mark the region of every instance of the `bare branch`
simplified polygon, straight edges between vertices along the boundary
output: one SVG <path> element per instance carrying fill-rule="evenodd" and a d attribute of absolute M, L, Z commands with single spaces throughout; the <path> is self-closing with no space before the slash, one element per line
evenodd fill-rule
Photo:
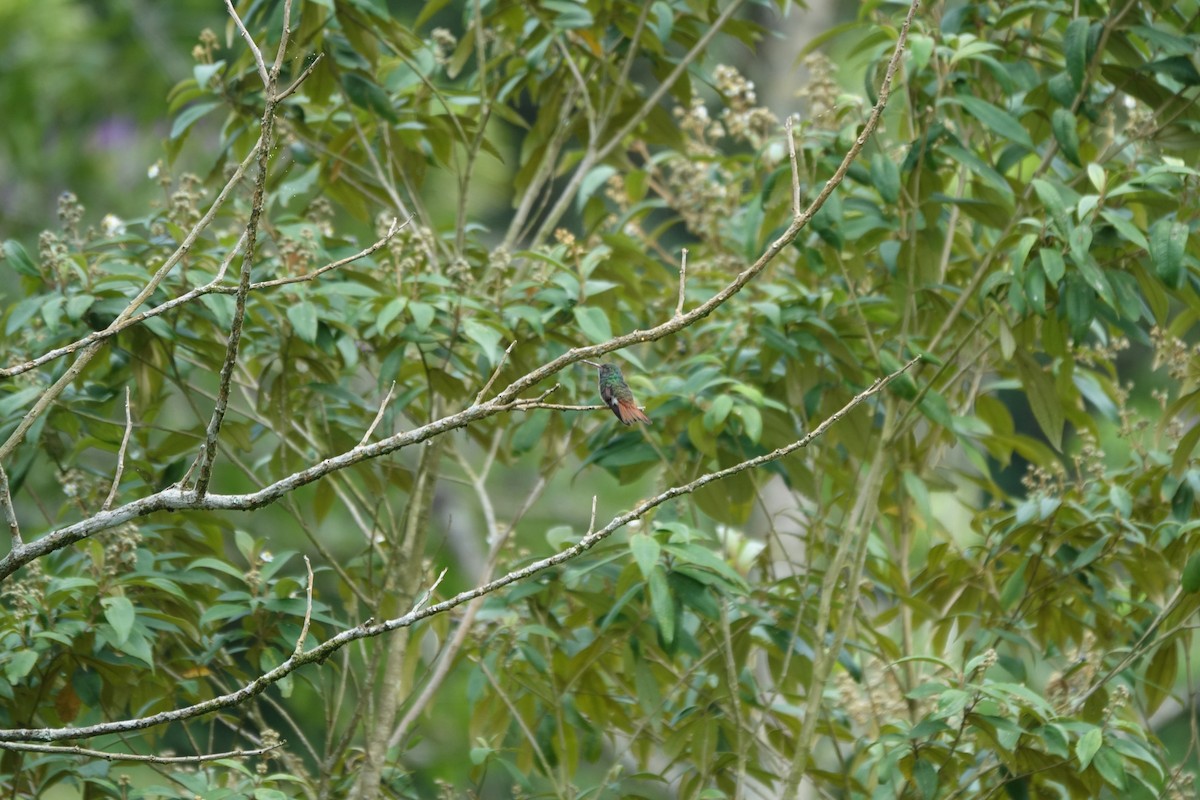
<path fill-rule="evenodd" d="M 400 225 L 395 217 L 386 234 L 371 245 L 352 255 L 323 266 L 316 270 L 302 275 L 252 283 L 249 287 L 252 291 L 297 283 L 310 281 L 332 270 L 337 269 L 374 253 L 388 243 L 398 232 L 409 224 L 413 218 L 409 217 Z M 229 294 L 237 293 L 236 287 L 222 287 L 219 292 Z"/>
<path fill-rule="evenodd" d="M 362 447 L 367 443 L 380 422 L 393 396 L 395 388 L 395 381 L 393 380 L 389 389 L 384 399 L 380 405 L 375 417 L 357 446 Z"/>
<path fill-rule="evenodd" d="M 501 356 L 491 376 L 475 398 L 474 404 L 477 405 L 481 402 L 483 397 L 493 385 L 511 352 L 517 344 L 517 340 L 513 340 Z"/>
<path fill-rule="evenodd" d="M 298 655 L 303 652 L 303 646 L 309 632 L 310 627 L 313 602 L 313 590 L 314 576 L 310 560 L 306 554 L 304 560 L 307 569 L 306 608 L 302 628 L 292 655 Z"/>
<path fill-rule="evenodd" d="M 792 182 L 792 211 L 793 215 L 799 214 L 801 207 L 801 183 L 795 141 L 793 132 L 794 116 L 789 114 L 784 123 L 787 140 Z"/>
<path fill-rule="evenodd" d="M 218 449 L 220 431 L 228 404 L 233 372 L 237 362 L 248 295 L 251 283 L 250 278 L 255 256 L 259 223 L 264 206 L 277 99 L 274 95 L 276 73 L 266 74 L 261 54 L 254 46 L 248 34 L 244 34 L 254 51 L 260 70 L 263 74 L 266 99 L 260 125 L 262 145 L 258 155 L 258 169 L 254 186 L 249 218 L 245 227 L 245 244 L 234 310 L 224 360 L 219 374 L 217 396 L 207 429 L 204 445 L 196 460 L 199 465 L 194 492 L 199 499 L 207 493 Z M 227 6 L 244 32 L 241 21 L 237 17 L 230 0 L 226 0 Z"/>
<path fill-rule="evenodd" d="M 0 510 L 10 531 L 11 547 L 15 549 L 23 544 L 18 522 L 12 501 L 10 488 L 7 473 L 0 463 Z"/>
<path fill-rule="evenodd" d="M 687 270 L 687 258 L 689 250 L 686 248 L 681 249 L 681 260 L 679 274 L 679 286 L 675 317 L 682 317 L 685 298 L 685 294 Z"/>
<path fill-rule="evenodd" d="M 594 532 L 597 509 L 597 504 L 598 496 L 593 494 L 591 509 L 590 520 L 588 528 L 588 535 Z"/>
<path fill-rule="evenodd" d="M 156 289 L 176 265 L 189 251 L 202 232 L 206 229 L 233 189 L 237 185 L 253 157 L 263 147 L 261 138 L 214 200 L 208 211 L 193 227 L 183 241 L 157 271 L 144 288 L 108 326 L 109 330 L 120 327 Z M 99 351 L 99 341 L 86 348 L 67 371 L 41 395 L 0 448 L 0 462 L 6 460 L 20 443 L 37 418 L 48 409 L 62 392 L 78 375 Z"/>
<path fill-rule="evenodd" d="M 284 6 L 280 40 L 277 51 L 275 61 L 271 69 L 272 88 L 281 70 L 291 32 L 291 16 L 293 0 L 285 0 Z M 276 96 L 276 101 L 281 100 L 283 96 Z"/>
<path fill-rule="evenodd" d="M 409 613 L 418 611 L 429 600 L 433 593 L 440 584 L 447 573 L 448 568 L 444 568 L 432 585 L 425 590 L 420 598 L 417 599 Z"/>
<path fill-rule="evenodd" d="M 121 443 L 119 447 L 116 467 L 110 491 L 102 506 L 102 510 L 108 510 L 111 506 L 116 497 L 120 480 L 124 470 L 124 462 L 131 433 L 132 425 L 130 394 L 130 388 L 126 385 L 125 402 L 125 409 L 126 423 Z"/>
<path fill-rule="evenodd" d="M 291 96 L 310 75 L 323 58 L 324 52 L 317 54 L 314 59 L 288 87 L 277 95 L 277 100 L 282 101 Z"/>
<path fill-rule="evenodd" d="M 205 294 L 219 291 L 219 285 L 233 259 L 240 250 L 244 242 L 244 232 L 242 237 L 226 255 L 213 279 L 203 286 L 194 288 L 184 294 L 163 303 L 143 313 L 128 317 L 119 324 L 115 323 L 102 330 L 93 332 L 72 343 L 49 351 L 36 358 L 0 370 L 0 378 L 9 377 L 23 373 L 98 341 L 109 338 L 149 318 L 157 316 L 187 303 Z"/>
<path fill-rule="evenodd" d="M 287 493 L 341 469 L 428 440 L 500 412 L 531 406 L 545 398 L 545 394 L 531 402 L 516 400 L 519 394 L 572 364 L 633 345 L 662 339 L 686 328 L 715 311 L 748 284 L 792 242 L 843 179 L 850 166 L 876 127 L 890 94 L 891 86 L 919 0 L 913 0 L 882 82 L 878 99 L 859 136 L 823 189 L 802 213 L 795 214 L 792 223 L 757 259 L 714 296 L 688 312 L 646 330 L 637 330 L 599 344 L 574 348 L 514 381 L 490 400 L 436 420 L 412 430 L 332 456 L 250 494 L 221 496 L 186 493 L 172 487 L 59 530 L 12 550 L 0 560 L 0 580 L 40 556 L 125 521 L 160 510 L 207 509 L 249 510 L 267 505 Z M 0 447 L 0 461 L 6 453 Z"/>
<path fill-rule="evenodd" d="M 51 741 L 88 738 L 100 735 L 139 730 L 206 714 L 243 703 L 306 664 L 322 662 L 339 649 L 355 641 L 404 628 L 547 570 L 579 556 L 634 520 L 640 519 L 659 505 L 735 474 L 771 463 L 809 445 L 864 401 L 878 393 L 892 381 L 921 360 L 918 355 L 894 372 L 878 379 L 847 402 L 844 406 L 799 440 L 770 452 L 741 462 L 725 469 L 703 475 L 688 483 L 672 487 L 614 518 L 603 527 L 581 538 L 579 542 L 557 553 L 435 604 L 410 611 L 402 616 L 379 623 L 367 622 L 344 631 L 300 655 L 295 655 L 236 691 L 189 706 L 139 718 L 79 727 L 16 729 L 0 730 L 0 741 Z M 209 502 L 219 496 L 207 497 Z"/>
<path fill-rule="evenodd" d="M 225 0 L 228 12 L 234 20 L 239 32 L 251 51 L 258 69 L 259 76 L 265 87 L 269 86 L 270 78 L 261 52 L 248 31 L 233 5 L 232 0 Z"/>
<path fill-rule="evenodd" d="M 232 758 L 244 758 L 260 755 L 282 747 L 287 743 L 282 741 L 268 746 L 250 750 L 238 750 L 193 756 L 159 756 L 144 754 L 116 753 L 74 746 L 60 746 L 0 741 L 0 750 L 46 753 L 64 755 L 76 755 L 112 761 L 134 761 L 165 764 L 194 764 Z"/>

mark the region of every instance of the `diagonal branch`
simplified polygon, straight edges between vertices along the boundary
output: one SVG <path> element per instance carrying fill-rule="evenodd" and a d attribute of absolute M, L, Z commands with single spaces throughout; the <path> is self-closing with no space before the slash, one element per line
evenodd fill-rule
<path fill-rule="evenodd" d="M 306 664 L 322 662 L 342 647 L 359 640 L 410 627 L 420 621 L 451 610 L 458 606 L 576 558 L 634 520 L 638 520 L 663 503 L 738 473 L 764 466 L 808 446 L 864 401 L 880 392 L 892 381 L 920 361 L 918 356 L 889 375 L 879 378 L 805 436 L 779 449 L 744 461 L 725 469 L 703 475 L 688 483 L 670 488 L 614 518 L 602 528 L 581 538 L 579 542 L 557 553 L 435 604 L 413 610 L 399 617 L 379 623 L 362 624 L 342 632 L 308 651 L 293 656 L 236 691 L 189 706 L 140 718 L 80 727 L 0 730 L 0 741 L 49 741 L 89 738 L 101 735 L 140 730 L 195 717 L 240 704 L 260 694 L 272 685 Z"/>
<path fill-rule="evenodd" d="M 878 99 L 856 140 L 823 188 L 805 210 L 793 209 L 793 222 L 754 262 L 705 303 L 650 329 L 634 331 L 599 344 L 574 348 L 518 379 L 491 399 L 408 431 L 334 455 L 252 493 L 239 495 L 207 495 L 169 488 L 48 534 L 13 550 L 0 559 L 0 581 L 28 562 L 125 521 L 162 510 L 251 510 L 272 503 L 287 493 L 347 467 L 419 443 L 493 415 L 528 405 L 529 401 L 518 400 L 518 395 L 578 361 L 596 358 L 631 345 L 654 341 L 673 335 L 713 313 L 749 283 L 791 243 L 836 189 L 878 124 L 887 101 L 919 0 L 912 0 L 880 88 Z"/>

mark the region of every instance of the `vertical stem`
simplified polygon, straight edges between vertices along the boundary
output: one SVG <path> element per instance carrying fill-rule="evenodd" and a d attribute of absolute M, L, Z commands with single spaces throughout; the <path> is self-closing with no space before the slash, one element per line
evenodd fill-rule
<path fill-rule="evenodd" d="M 417 588 L 421 575 L 427 528 L 445 437 L 440 437 L 423 447 L 406 515 L 399 551 L 394 554 L 382 590 L 381 599 L 397 598 L 402 608 L 417 596 Z M 377 703 L 368 724 L 364 764 L 358 783 L 352 796 L 364 800 L 380 796 L 381 778 L 387 755 L 389 736 L 395 726 L 398 709 L 410 688 L 404 672 L 410 636 L 408 627 L 393 632 L 390 636 Z"/>

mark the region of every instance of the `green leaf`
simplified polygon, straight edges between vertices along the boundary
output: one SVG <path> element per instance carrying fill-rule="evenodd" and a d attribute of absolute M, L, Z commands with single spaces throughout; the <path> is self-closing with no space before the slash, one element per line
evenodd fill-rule
<path fill-rule="evenodd" d="M 1191 556 L 1186 564 L 1182 574 L 1181 583 L 1183 590 L 1190 593 L 1194 593 L 1200 590 L 1200 553 L 1196 553 Z"/>
<path fill-rule="evenodd" d="M 705 429 L 712 431 L 719 431 L 732 409 L 734 404 L 733 399 L 728 393 L 722 393 L 717 396 L 704 414 L 703 421 Z"/>
<path fill-rule="evenodd" d="M 1052 114 L 1051 120 L 1053 133 L 1066 158 L 1074 164 L 1081 165 L 1079 150 L 1080 144 L 1075 116 L 1067 108 L 1056 108 Z"/>
<path fill-rule="evenodd" d="M 630 536 L 629 545 L 634 558 L 644 578 L 648 580 L 658 563 L 661 552 L 661 548 L 656 539 L 643 533 L 635 533 Z"/>
<path fill-rule="evenodd" d="M 200 89 L 206 89 L 212 77 L 219 73 L 225 66 L 225 60 L 220 60 L 210 64 L 206 63 L 193 65 L 193 76 L 197 84 Z"/>
<path fill-rule="evenodd" d="M 1093 758 L 1103 743 L 1103 733 L 1101 728 L 1093 727 L 1077 741 L 1075 752 L 1080 762 L 1080 769 L 1086 769 L 1091 763 Z"/>
<path fill-rule="evenodd" d="M 17 683 L 32 671 L 38 660 L 37 652 L 31 649 L 24 649 L 12 653 L 5 666 L 5 676 L 9 683 Z"/>
<path fill-rule="evenodd" d="M 574 307 L 573 312 L 576 321 L 580 329 L 589 340 L 594 343 L 605 342 L 613 338 L 612 330 L 607 316 L 602 309 L 591 306 Z"/>
<path fill-rule="evenodd" d="M 1150 227 L 1149 250 L 1156 274 L 1168 286 L 1178 289 L 1183 287 L 1184 272 L 1182 268 L 1185 249 L 1188 236 L 1188 227 L 1183 223 L 1161 218 Z"/>
<path fill-rule="evenodd" d="M 1083 17 L 1072 20 L 1068 25 L 1064 38 L 1064 49 L 1066 58 L 1067 69 L 1072 81 L 1075 92 L 1079 92 L 1083 86 L 1088 59 L 1087 47 L 1091 22 L 1088 18 Z"/>
<path fill-rule="evenodd" d="M 342 78 L 342 83 L 347 95 L 353 104 L 362 108 L 376 113 L 393 123 L 399 122 L 399 118 L 392 104 L 391 98 L 383 88 L 367 78 L 355 73 L 345 73 Z"/>
<path fill-rule="evenodd" d="M 583 207 L 598 189 L 606 184 L 609 178 L 616 174 L 616 168 L 608 165 L 601 165 L 592 169 L 581 182 L 576 199 L 576 212 L 582 211 Z"/>
<path fill-rule="evenodd" d="M 675 640 L 675 626 L 674 605 L 670 592 L 665 571 L 662 566 L 656 564 L 648 579 L 648 583 L 651 606 L 663 642 L 669 645 Z"/>
<path fill-rule="evenodd" d="M 881 153 L 877 153 L 871 157 L 870 166 L 870 174 L 872 183 L 883 199 L 889 203 L 895 203 L 899 201 L 901 184 L 899 169 L 895 162 Z"/>
<path fill-rule="evenodd" d="M 78 321 L 95 302 L 96 298 L 91 295 L 76 295 L 68 298 L 65 309 L 68 319 L 74 321 Z"/>
<path fill-rule="evenodd" d="M 104 608 L 104 617 L 112 627 L 117 637 L 114 644 L 118 646 L 124 645 L 128 640 L 134 624 L 136 616 L 134 608 L 131 602 L 123 596 L 116 596 L 102 599 L 101 603 Z"/>
<path fill-rule="evenodd" d="M 1008 610 L 1015 604 L 1017 600 L 1024 596 L 1027 587 L 1026 574 L 1027 562 L 1022 562 L 1006 581 L 1001 591 L 999 599 L 1001 608 Z"/>
<path fill-rule="evenodd" d="M 1145 678 L 1142 684 L 1145 696 L 1146 714 L 1153 714 L 1173 689 L 1178 673 L 1178 647 L 1176 641 L 1169 640 L 1158 648 L 1147 667 Z"/>
<path fill-rule="evenodd" d="M 596 23 L 586 4 L 581 3 L 570 0 L 542 0 L 541 6 L 556 13 L 553 23 L 556 28 L 567 29 L 590 28 Z"/>
<path fill-rule="evenodd" d="M 36 266 L 20 242 L 16 240 L 10 239 L 4 241 L 2 247 L 3 258 L 9 264 L 20 274 L 32 277 L 39 277 L 40 274 Z"/>
<path fill-rule="evenodd" d="M 743 430 L 750 441 L 757 444 L 761 439 L 763 428 L 763 422 L 762 415 L 757 407 L 744 404 L 738 404 L 735 408 L 734 413 L 742 419 Z"/>
<path fill-rule="evenodd" d="M 1106 208 L 1101 210 L 1101 216 L 1112 225 L 1125 240 L 1145 250 L 1149 251 L 1149 242 L 1143 232 L 1117 210 Z"/>
<path fill-rule="evenodd" d="M 479 346 L 487 358 L 490 365 L 494 367 L 498 362 L 503 351 L 500 345 L 501 333 L 492 327 L 473 319 L 467 319 L 462 322 L 462 327 L 464 335 Z"/>
<path fill-rule="evenodd" d="M 1067 233 L 1065 205 L 1057 188 L 1045 179 L 1037 178 L 1032 181 L 1036 194 L 1050 216 L 1059 228 L 1059 233 L 1065 237 Z"/>
<path fill-rule="evenodd" d="M 1093 760 L 1093 765 L 1106 782 L 1119 790 L 1126 788 L 1127 782 L 1125 768 L 1119 755 L 1110 747 L 1104 747 L 1097 752 Z"/>
<path fill-rule="evenodd" d="M 377 315 L 375 321 L 376 328 L 380 333 L 384 333 L 391 322 L 403 311 L 407 304 L 407 298 L 401 296 L 393 298 L 383 307 Z"/>
<path fill-rule="evenodd" d="M 417 330 L 423 333 L 428 331 L 432 324 L 435 316 L 436 310 L 433 306 L 427 303 L 419 301 L 410 301 L 408 304 L 408 309 L 412 317 Z"/>
<path fill-rule="evenodd" d="M 961 105 L 974 117 L 993 133 L 1003 139 L 1031 150 L 1033 149 L 1033 143 L 1028 133 L 1016 117 L 1010 113 L 978 97 L 960 95 L 947 99 Z"/>
<path fill-rule="evenodd" d="M 190 106 L 176 117 L 169 135 L 169 139 L 174 140 L 179 139 L 193 125 L 201 118 L 222 105 L 220 102 L 206 102 Z"/>
<path fill-rule="evenodd" d="M 1060 252 L 1055 248 L 1047 248 L 1039 250 L 1041 265 L 1045 278 L 1053 286 L 1057 286 L 1062 279 L 1065 273 L 1065 262 Z"/>
<path fill-rule="evenodd" d="M 937 797 L 938 779 L 938 771 L 932 763 L 925 759 L 919 759 L 913 767 L 913 778 L 923 798 L 931 800 Z"/>
<path fill-rule="evenodd" d="M 1061 452 L 1065 417 L 1063 407 L 1057 393 L 1054 379 L 1025 351 L 1019 349 L 1016 354 L 1016 365 L 1030 405 L 1035 418 L 1049 442 L 1057 450 Z"/>
<path fill-rule="evenodd" d="M 288 306 L 286 315 L 296 335 L 302 340 L 310 344 L 315 343 L 317 335 L 318 324 L 317 307 L 309 301 L 301 301 Z"/>

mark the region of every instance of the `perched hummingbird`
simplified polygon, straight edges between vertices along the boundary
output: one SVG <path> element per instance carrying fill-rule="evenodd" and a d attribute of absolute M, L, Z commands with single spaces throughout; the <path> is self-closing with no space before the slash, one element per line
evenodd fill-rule
<path fill-rule="evenodd" d="M 650 423 L 650 419 L 639 408 L 618 366 L 611 364 L 600 364 L 586 360 L 582 362 L 599 369 L 598 385 L 601 397 L 620 422 L 629 426 L 635 421 Z"/>

